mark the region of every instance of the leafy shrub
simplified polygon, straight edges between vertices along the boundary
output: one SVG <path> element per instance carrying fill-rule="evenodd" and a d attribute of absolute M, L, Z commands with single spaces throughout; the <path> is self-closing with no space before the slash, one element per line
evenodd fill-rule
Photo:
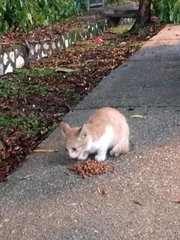
<path fill-rule="evenodd" d="M 120 5 L 125 1 L 123 0 L 107 0 L 106 2 L 109 4 L 113 4 Z"/>
<path fill-rule="evenodd" d="M 34 27 L 40 25 L 45 25 L 66 19 L 76 14 L 78 10 L 77 5 L 75 0 L 46 0 L 0 0 L 0 33 L 4 32 L 11 28 L 16 27 L 20 27 L 25 31 L 29 31 Z"/>
<path fill-rule="evenodd" d="M 180 0 L 179 0 L 175 3 L 174 8 L 173 22 L 176 23 L 180 23 Z"/>
<path fill-rule="evenodd" d="M 161 21 L 165 22 L 176 23 L 180 23 L 180 0 L 158 0 L 154 1 L 154 7 L 156 12 L 159 16 Z"/>

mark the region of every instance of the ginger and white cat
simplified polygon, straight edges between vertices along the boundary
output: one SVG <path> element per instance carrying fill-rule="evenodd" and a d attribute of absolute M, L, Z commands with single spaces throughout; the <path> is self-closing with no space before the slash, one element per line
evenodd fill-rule
<path fill-rule="evenodd" d="M 104 107 L 95 112 L 89 119 L 82 127 L 75 127 L 71 128 L 67 123 L 63 122 L 62 121 L 60 125 L 62 133 L 65 139 L 66 150 L 71 158 L 76 158 L 79 160 L 84 160 L 88 158 L 89 154 L 96 154 L 95 159 L 98 161 L 105 161 L 108 150 L 110 150 L 110 156 L 117 156 L 120 154 L 125 153 L 129 151 L 129 127 L 127 122 L 124 116 L 120 112 L 113 108 L 109 107 Z"/>

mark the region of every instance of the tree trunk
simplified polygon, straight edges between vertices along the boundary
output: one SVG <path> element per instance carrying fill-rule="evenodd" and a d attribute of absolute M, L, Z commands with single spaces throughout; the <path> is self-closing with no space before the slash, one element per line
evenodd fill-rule
<path fill-rule="evenodd" d="M 153 0 L 140 0 L 139 7 L 135 23 L 133 24 L 136 25 L 143 25 L 148 22 L 150 22 L 151 13 L 150 9 L 151 5 L 151 1 Z"/>

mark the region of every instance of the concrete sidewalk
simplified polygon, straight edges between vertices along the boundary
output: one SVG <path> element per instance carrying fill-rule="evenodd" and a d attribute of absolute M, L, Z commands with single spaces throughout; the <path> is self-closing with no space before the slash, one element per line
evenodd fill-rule
<path fill-rule="evenodd" d="M 75 111 L 68 114 L 65 119 L 73 125 L 80 125 L 96 109 L 103 106 L 113 106 L 124 112 L 128 119 L 131 131 L 131 140 L 135 146 L 133 151 L 121 157 L 108 159 L 114 162 L 116 170 L 113 174 L 97 176 L 91 178 L 83 179 L 76 175 L 72 174 L 68 176 L 63 173 L 70 162 L 66 156 L 63 147 L 63 142 L 58 128 L 54 133 L 40 145 L 44 148 L 57 148 L 61 150 L 55 153 L 37 154 L 30 155 L 22 167 L 12 174 L 7 182 L 0 185 L 0 240 L 7 240 L 71 240 L 75 239 L 92 240 L 100 239 L 121 240 L 144 240 L 148 239 L 157 240 L 180 240 L 180 110 L 180 25 L 169 25 L 146 43 L 142 49 L 121 66 L 115 70 L 99 84 L 97 88 L 78 105 Z M 131 114 L 141 114 L 146 118 L 131 118 Z"/>

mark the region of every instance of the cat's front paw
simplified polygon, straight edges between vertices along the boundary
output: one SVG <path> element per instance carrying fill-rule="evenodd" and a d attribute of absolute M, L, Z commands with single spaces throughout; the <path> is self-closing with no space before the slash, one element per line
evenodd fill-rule
<path fill-rule="evenodd" d="M 99 155 L 99 154 L 95 156 L 95 160 L 100 162 L 105 160 L 106 159 L 106 155 Z"/>
<path fill-rule="evenodd" d="M 120 153 L 118 152 L 116 152 L 112 150 L 109 152 L 109 155 L 113 157 L 114 155 L 116 157 L 120 155 Z"/>
<path fill-rule="evenodd" d="M 88 157 L 88 153 L 85 153 L 81 154 L 79 157 L 78 155 L 78 160 L 86 160 Z"/>

